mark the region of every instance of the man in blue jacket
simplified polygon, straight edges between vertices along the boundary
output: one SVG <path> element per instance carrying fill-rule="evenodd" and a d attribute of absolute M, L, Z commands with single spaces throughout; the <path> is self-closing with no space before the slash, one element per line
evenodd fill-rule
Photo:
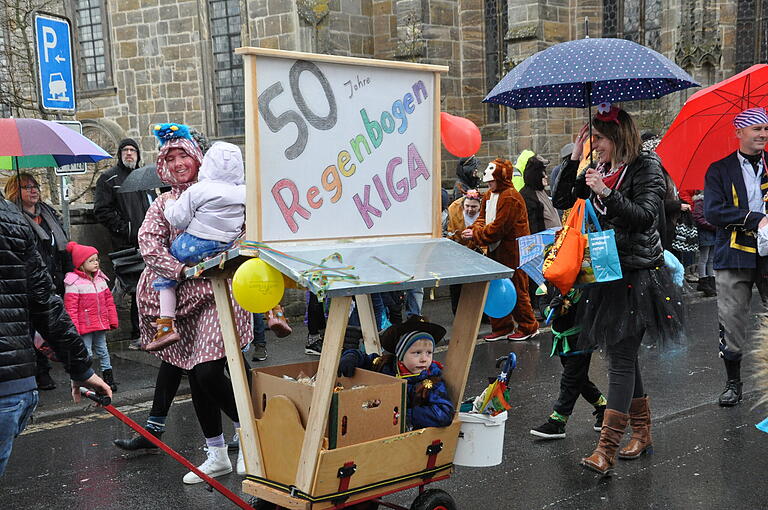
<path fill-rule="evenodd" d="M 727 374 L 727 384 L 718 401 L 720 406 L 734 406 L 742 400 L 742 384 L 740 372 L 743 345 L 747 339 L 747 330 L 751 323 L 749 311 L 753 284 L 757 286 L 764 306 L 768 305 L 768 278 L 757 252 L 757 229 L 768 224 L 765 199 L 768 188 L 768 175 L 766 171 L 765 146 L 768 141 L 768 114 L 763 107 L 746 109 L 736 116 L 733 122 L 739 143 L 739 150 L 712 164 L 707 171 L 704 193 L 704 211 L 706 220 L 717 227 L 714 256 L 718 297 L 719 337 L 719 355 L 723 359 Z"/>

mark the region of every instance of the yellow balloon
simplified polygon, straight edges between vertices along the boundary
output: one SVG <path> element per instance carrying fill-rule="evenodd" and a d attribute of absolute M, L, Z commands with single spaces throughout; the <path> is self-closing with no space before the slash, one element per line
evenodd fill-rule
<path fill-rule="evenodd" d="M 259 258 L 253 258 L 240 265 L 233 276 L 232 283 L 233 296 L 239 305 L 246 310 L 255 313 L 264 313 L 275 307 L 281 301 L 284 291 L 284 281 L 281 273 Z"/>

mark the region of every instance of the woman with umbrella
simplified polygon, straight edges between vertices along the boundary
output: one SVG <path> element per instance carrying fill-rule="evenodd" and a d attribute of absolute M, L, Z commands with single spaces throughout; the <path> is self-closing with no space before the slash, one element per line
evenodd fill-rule
<path fill-rule="evenodd" d="M 36 179 L 30 174 L 25 172 L 11 176 L 5 184 L 4 193 L 7 199 L 17 205 L 36 236 L 37 242 L 37 250 L 44 262 L 53 281 L 57 295 L 64 296 L 64 275 L 73 269 L 71 258 L 66 249 L 69 240 L 64 230 L 61 219 L 55 209 L 41 199 L 41 188 Z M 49 375 L 50 367 L 48 360 L 43 354 L 36 350 L 37 364 L 37 372 L 36 376 L 38 388 L 44 390 L 51 390 L 56 388 L 56 384 Z M 104 378 L 114 391 L 115 387 L 111 374 L 105 373 Z"/>
<path fill-rule="evenodd" d="M 634 121 L 628 113 L 614 106 L 601 104 L 593 120 L 592 145 L 599 157 L 596 168 L 590 168 L 578 179 L 576 172 L 588 131 L 588 125 L 582 128 L 569 161 L 562 171 L 554 202 L 555 208 L 566 209 L 571 208 L 577 198 L 592 198 L 602 229 L 614 229 L 623 275 L 623 279 L 594 286 L 588 292 L 582 332 L 583 337 L 605 349 L 609 360 L 609 388 L 607 406 L 597 448 L 590 456 L 582 460 L 582 465 L 601 474 L 608 474 L 614 466 L 616 455 L 625 459 L 634 459 L 651 449 L 649 400 L 644 391 L 638 360 L 638 351 L 646 330 L 657 330 L 663 340 L 680 332 L 681 305 L 665 266 L 658 223 L 665 193 L 663 171 L 657 156 L 641 152 L 641 140 Z M 619 452 L 618 447 L 629 421 L 633 432 L 630 444 Z"/>

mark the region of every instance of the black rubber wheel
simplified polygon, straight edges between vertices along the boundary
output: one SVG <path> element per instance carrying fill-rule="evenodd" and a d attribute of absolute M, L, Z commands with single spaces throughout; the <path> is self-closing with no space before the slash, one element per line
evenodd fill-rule
<path fill-rule="evenodd" d="M 254 498 L 249 502 L 254 509 L 259 510 L 278 510 L 281 508 L 275 504 L 258 498 Z"/>
<path fill-rule="evenodd" d="M 445 491 L 438 489 L 429 489 L 420 494 L 413 502 L 409 510 L 457 510 L 457 507 L 452 497 Z"/>

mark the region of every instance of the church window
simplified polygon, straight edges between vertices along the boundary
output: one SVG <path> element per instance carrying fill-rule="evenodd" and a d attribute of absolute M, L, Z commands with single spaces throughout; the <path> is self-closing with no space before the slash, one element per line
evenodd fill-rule
<path fill-rule="evenodd" d="M 736 40 L 736 71 L 740 72 L 754 64 L 768 62 L 768 0 L 737 0 L 737 19 L 736 32 L 738 36 Z"/>
<path fill-rule="evenodd" d="M 95 90 L 102 89 L 111 85 L 111 67 L 109 59 L 109 44 L 108 31 L 106 27 L 107 14 L 104 0 L 75 0 L 73 7 L 74 13 L 75 37 L 77 46 L 78 66 L 80 79 L 79 88 L 86 90 Z"/>
<path fill-rule="evenodd" d="M 508 16 L 507 0 L 485 0 L 484 16 L 485 20 L 485 62 L 486 88 L 489 92 L 501 79 L 505 75 L 504 62 L 505 35 L 507 30 Z M 502 122 L 502 107 L 494 104 L 487 104 L 487 123 L 492 124 Z"/>
<path fill-rule="evenodd" d="M 627 39 L 657 50 L 660 48 L 661 14 L 661 0 L 603 0 L 603 37 L 615 37 Z"/>
<path fill-rule="evenodd" d="M 234 54 L 234 50 L 241 46 L 241 27 L 240 4 L 239 0 L 209 0 L 209 18 L 213 57 L 214 87 L 214 95 L 216 106 L 217 135 L 222 136 L 238 136 L 244 133 L 245 108 L 244 103 L 244 78 L 242 56 Z"/>

